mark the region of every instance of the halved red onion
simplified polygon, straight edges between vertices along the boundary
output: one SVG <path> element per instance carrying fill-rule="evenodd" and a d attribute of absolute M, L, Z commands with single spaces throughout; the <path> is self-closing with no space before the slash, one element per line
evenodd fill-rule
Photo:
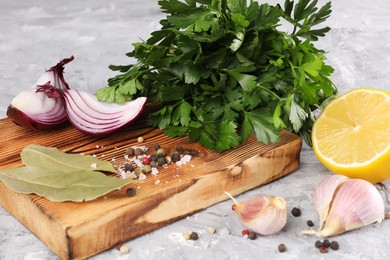
<path fill-rule="evenodd" d="M 60 99 L 50 97 L 46 94 L 41 92 L 37 92 L 40 85 L 48 84 L 58 89 L 64 90 L 69 89 L 69 85 L 66 82 L 63 76 L 64 66 L 75 58 L 72 56 L 69 58 L 61 60 L 58 64 L 50 68 L 43 73 L 32 88 L 18 94 L 11 102 L 7 110 L 7 116 L 15 123 L 25 128 L 33 130 L 39 130 L 57 127 L 61 125 L 67 121 L 67 117 L 66 112 Z"/>
<path fill-rule="evenodd" d="M 129 124 L 137 118 L 141 114 L 147 97 L 140 97 L 132 101 L 121 104 L 113 104 L 103 103 L 97 100 L 96 96 L 87 92 L 76 90 L 66 90 L 62 92 L 66 104 L 65 108 L 70 122 L 78 129 L 83 132 L 92 135 L 105 135 L 113 132 Z"/>

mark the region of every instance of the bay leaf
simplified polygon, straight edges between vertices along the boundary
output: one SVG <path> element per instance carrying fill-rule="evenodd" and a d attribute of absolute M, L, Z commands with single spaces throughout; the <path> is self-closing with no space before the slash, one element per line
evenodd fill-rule
<path fill-rule="evenodd" d="M 81 170 L 70 172 L 61 172 L 56 169 L 45 169 L 32 166 L 22 166 L 22 167 L 0 170 L 0 180 L 13 191 L 26 194 L 36 194 L 55 202 L 72 201 L 79 202 L 93 200 L 125 185 L 134 181 L 130 179 L 124 180 L 114 177 L 106 175 L 100 172 L 89 170 Z"/>
<path fill-rule="evenodd" d="M 48 169 L 55 169 L 61 172 L 71 172 L 79 170 L 90 170 L 112 172 L 118 173 L 113 167 L 111 163 L 101 160 L 89 155 L 71 154 L 66 153 L 61 151 L 54 147 L 49 147 L 32 144 L 30 144 L 23 149 L 21 153 L 21 160 L 24 165 L 31 166 Z"/>

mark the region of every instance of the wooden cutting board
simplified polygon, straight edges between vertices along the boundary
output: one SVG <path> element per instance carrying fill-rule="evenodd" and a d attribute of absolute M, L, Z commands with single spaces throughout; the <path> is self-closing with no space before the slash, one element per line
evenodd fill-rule
<path fill-rule="evenodd" d="M 299 167 L 299 156 L 302 142 L 299 137 L 286 131 L 281 131 L 281 141 L 276 144 L 262 145 L 253 137 L 237 148 L 221 153 L 208 150 L 183 138 L 171 138 L 164 135 L 160 130 L 146 127 L 136 128 L 139 123 L 108 137 L 89 137 L 70 126 L 55 130 L 38 132 L 27 131 L 17 126 L 7 119 L 0 119 L 1 142 L 0 147 L 0 169 L 21 166 L 19 154 L 26 144 L 37 144 L 56 147 L 67 152 L 93 154 L 100 158 L 112 162 L 115 167 L 123 166 L 125 150 L 130 146 L 139 144 L 136 139 L 142 135 L 145 140 L 142 145 L 151 148 L 157 143 L 168 151 L 178 146 L 197 150 L 200 154 L 185 165 L 179 166 L 171 164 L 166 168 L 160 168 L 160 173 L 155 176 L 151 175 L 143 182 L 130 184 L 122 189 L 114 191 L 105 196 L 92 201 L 79 203 L 73 202 L 52 202 L 36 195 L 26 195 L 13 192 L 0 182 L 0 204 L 11 214 L 23 224 L 62 259 L 82 259 L 96 254 L 123 242 L 159 228 L 222 201 L 228 199 L 224 191 L 235 195 L 275 180 L 292 172 Z M 126 190 L 129 186 L 136 188 L 137 194 L 133 197 L 126 197 Z"/>

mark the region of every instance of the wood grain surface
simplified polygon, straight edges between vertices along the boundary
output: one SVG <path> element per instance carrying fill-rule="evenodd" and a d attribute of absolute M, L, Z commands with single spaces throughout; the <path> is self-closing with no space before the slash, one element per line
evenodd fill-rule
<path fill-rule="evenodd" d="M 139 145 L 137 138 L 142 135 L 145 140 L 142 144 L 150 148 L 158 143 L 169 152 L 180 146 L 198 151 L 199 156 L 193 158 L 188 164 L 180 166 L 172 164 L 165 168 L 161 168 L 158 176 L 148 175 L 146 180 L 132 184 L 92 201 L 79 203 L 73 202 L 53 202 L 36 195 L 28 195 L 15 193 L 0 183 L 0 204 L 41 240 L 62 259 L 83 259 L 110 248 L 121 242 L 134 238 L 178 220 L 226 199 L 225 191 L 235 195 L 275 180 L 292 172 L 299 167 L 299 155 L 302 143 L 299 137 L 286 131 L 281 131 L 281 139 L 280 143 L 265 145 L 258 142 L 253 136 L 246 142 L 237 148 L 221 153 L 209 150 L 184 138 L 171 138 L 164 135 L 160 130 L 146 127 L 140 122 L 107 137 L 90 137 L 67 125 L 60 129 L 37 132 L 25 130 L 17 126 L 7 119 L 0 119 L 0 128 L 2 140 L 0 144 L 0 169 L 20 166 L 20 151 L 28 144 L 37 144 L 56 147 L 66 152 L 91 154 L 113 163 L 114 167 L 122 167 L 126 160 L 124 155 L 128 146 Z M 125 190 L 132 186 L 138 191 L 135 197 L 127 197 Z"/>

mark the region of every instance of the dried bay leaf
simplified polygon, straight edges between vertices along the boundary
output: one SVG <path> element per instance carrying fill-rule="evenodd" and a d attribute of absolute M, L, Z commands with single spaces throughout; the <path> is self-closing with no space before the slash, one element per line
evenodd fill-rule
<path fill-rule="evenodd" d="M 114 177 L 108 176 L 100 172 L 89 170 L 79 170 L 71 172 L 61 172 L 56 169 L 45 169 L 32 166 L 21 166 L 23 167 L 0 170 L 0 179 L 7 187 L 16 192 L 28 194 L 36 194 L 55 202 L 72 201 L 79 202 L 92 200 L 104 195 L 129 183 L 133 182 L 133 180 L 124 180 Z"/>
<path fill-rule="evenodd" d="M 81 170 L 93 170 L 98 171 L 117 172 L 113 167 L 111 163 L 93 157 L 88 155 L 70 154 L 65 153 L 53 147 L 47 147 L 33 144 L 29 144 L 23 149 L 21 153 L 21 160 L 24 165 L 31 166 L 48 169 L 54 169 L 61 172 L 71 172 Z"/>

